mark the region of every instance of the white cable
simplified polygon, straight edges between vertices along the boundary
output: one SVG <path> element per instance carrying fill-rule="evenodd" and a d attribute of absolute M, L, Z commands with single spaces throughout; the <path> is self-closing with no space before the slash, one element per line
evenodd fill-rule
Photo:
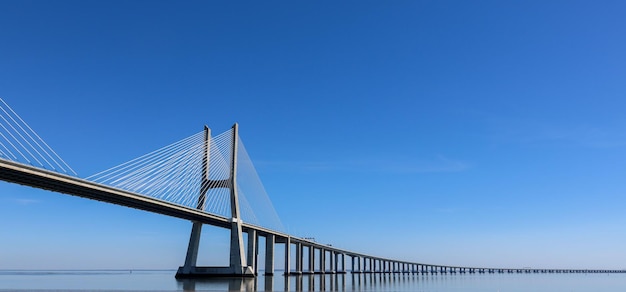
<path fill-rule="evenodd" d="M 27 136 L 39 146 L 41 150 L 45 152 L 65 173 L 68 173 L 61 165 L 56 159 L 60 160 L 65 167 L 70 170 L 72 174 L 77 175 L 77 174 L 57 153 L 36 133 L 16 112 L 0 97 L 0 102 L 12 113 L 9 113 L 0 106 L 0 107 L 14 122 Z M 36 137 L 41 143 L 40 145 L 36 139 L 32 138 L 32 136 Z M 56 169 L 51 163 L 49 166 L 54 169 Z M 48 150 L 41 146 L 42 143 Z M 13 118 L 14 115 L 18 121 Z M 51 151 L 54 156 L 50 154 Z M 26 129 L 23 128 L 26 127 Z"/>

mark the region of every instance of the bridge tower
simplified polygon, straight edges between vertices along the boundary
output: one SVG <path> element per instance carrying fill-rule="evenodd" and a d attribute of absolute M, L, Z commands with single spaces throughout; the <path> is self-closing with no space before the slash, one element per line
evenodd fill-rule
<path fill-rule="evenodd" d="M 197 259 L 202 227 L 202 223 L 198 222 L 193 222 L 189 243 L 184 265 L 177 270 L 176 278 L 188 278 L 220 276 L 254 277 L 254 272 L 252 266 L 247 265 L 243 243 L 242 224 L 240 213 L 239 200 L 237 190 L 237 164 L 238 142 L 238 124 L 235 123 L 232 128 L 232 140 L 230 168 L 230 173 L 228 178 L 220 180 L 211 180 L 209 175 L 210 167 L 210 154 L 211 136 L 210 130 L 206 125 L 204 128 L 204 153 L 202 163 L 202 180 L 200 193 L 196 208 L 199 210 L 204 210 L 206 202 L 206 194 L 212 188 L 226 188 L 230 190 L 230 200 L 231 214 L 230 227 L 231 231 L 230 242 L 230 258 L 228 267 L 201 267 L 197 266 Z"/>

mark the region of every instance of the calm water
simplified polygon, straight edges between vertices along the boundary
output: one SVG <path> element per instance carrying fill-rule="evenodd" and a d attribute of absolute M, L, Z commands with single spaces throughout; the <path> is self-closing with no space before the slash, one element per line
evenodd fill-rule
<path fill-rule="evenodd" d="M 454 291 L 581 291 L 626 291 L 626 274 L 482 274 L 440 275 L 376 274 L 351 275 L 320 275 L 259 277 L 255 279 L 223 279 L 178 281 L 174 278 L 175 270 L 157 271 L 0 271 L 0 291 L 184 291 L 375 291 L 439 291 L 443 292 Z"/>

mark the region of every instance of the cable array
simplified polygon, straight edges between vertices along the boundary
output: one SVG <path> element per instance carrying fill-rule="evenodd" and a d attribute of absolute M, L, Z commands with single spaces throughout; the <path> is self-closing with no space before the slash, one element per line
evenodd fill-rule
<path fill-rule="evenodd" d="M 201 210 L 225 217 L 231 217 L 230 190 L 235 186 L 239 195 L 239 200 L 241 219 L 255 225 L 279 231 L 284 229 L 264 188 L 241 140 L 237 136 L 237 185 L 232 187 L 233 133 L 232 129 L 213 137 L 207 137 L 207 132 L 203 131 L 144 155 L 86 178 L 91 181 L 142 195 Z M 0 97 L 0 158 L 77 176 L 76 172 Z"/>
<path fill-rule="evenodd" d="M 20 117 L 4 100 L 0 98 L 0 158 L 34 166 L 76 176 L 76 172 Z"/>
<path fill-rule="evenodd" d="M 237 173 L 237 185 L 242 219 L 246 222 L 272 230 L 284 232 L 284 227 L 261 181 L 241 139 L 239 137 L 238 150 Z"/>
<path fill-rule="evenodd" d="M 147 196 L 156 198 L 186 206 L 193 206 L 197 200 L 199 193 L 201 165 L 203 138 L 203 131 L 191 136 L 117 166 L 85 178 L 88 180 Z"/>
<path fill-rule="evenodd" d="M 219 135 L 210 141 L 209 154 L 210 160 L 208 173 L 213 180 L 209 180 L 204 169 L 203 159 L 205 159 L 206 146 L 205 133 L 200 132 L 135 159 L 88 177 L 86 179 L 128 191 L 178 204 L 192 208 L 198 208 L 217 215 L 228 217 L 230 212 L 229 190 L 224 188 L 212 188 L 211 184 L 219 180 L 228 178 L 230 172 L 229 157 L 224 157 L 232 140 L 228 132 Z M 205 201 L 201 203 L 200 194 L 208 189 Z"/>
<path fill-rule="evenodd" d="M 232 167 L 233 133 L 232 129 L 211 138 L 207 154 L 207 140 L 205 132 L 200 132 L 189 137 L 132 160 L 86 178 L 92 181 L 150 197 L 159 199 L 225 217 L 231 217 L 231 204 L 230 200 Z M 264 188 L 241 140 L 238 138 L 237 181 L 241 219 L 245 222 L 278 231 L 283 231 L 283 227 Z"/>

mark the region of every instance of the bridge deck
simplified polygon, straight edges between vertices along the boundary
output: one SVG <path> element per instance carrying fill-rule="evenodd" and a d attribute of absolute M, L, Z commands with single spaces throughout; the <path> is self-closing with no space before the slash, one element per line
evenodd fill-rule
<path fill-rule="evenodd" d="M 86 180 L 6 160 L 0 158 L 0 180 L 85 198 L 101 201 L 133 208 L 211 225 L 224 228 L 231 228 L 231 222 L 229 218 L 215 215 L 202 211 L 161 200 L 118 189 Z M 386 261 L 410 265 L 418 265 L 423 268 L 419 270 L 394 271 L 392 272 L 447 273 L 463 272 L 474 273 L 557 273 L 623 273 L 623 270 L 554 269 L 523 269 L 489 268 L 447 266 L 433 265 L 395 260 L 363 254 L 341 249 L 302 238 L 294 237 L 284 233 L 245 223 L 241 224 L 244 232 L 255 230 L 259 235 L 275 235 L 277 243 L 300 243 L 310 248 L 321 249 L 351 257 L 364 258 L 371 260 Z M 385 271 L 369 271 L 363 270 L 352 272 L 372 273 L 379 273 Z"/>

